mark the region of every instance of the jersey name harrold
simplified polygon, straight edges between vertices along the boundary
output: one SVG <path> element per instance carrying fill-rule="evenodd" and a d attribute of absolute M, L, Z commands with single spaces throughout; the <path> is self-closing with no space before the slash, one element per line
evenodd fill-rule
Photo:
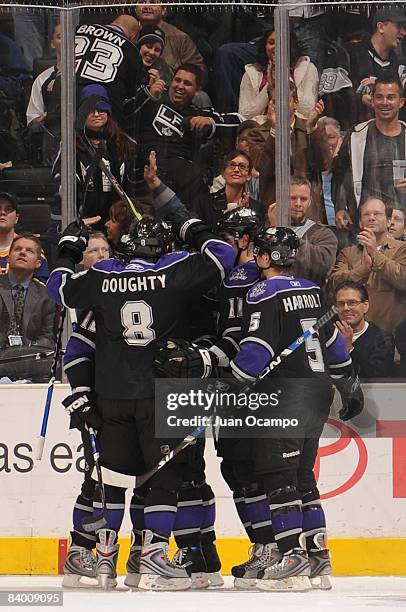
<path fill-rule="evenodd" d="M 320 297 L 318 294 L 312 295 L 308 295 L 302 294 L 300 295 L 295 295 L 291 297 L 287 297 L 282 299 L 283 304 L 286 312 L 293 311 L 299 309 L 304 309 L 321 307 Z"/>
<path fill-rule="evenodd" d="M 136 276 L 127 277 L 123 276 L 104 279 L 102 285 L 102 293 L 112 292 L 113 293 L 119 292 L 124 293 L 128 291 L 133 292 L 146 291 L 165 288 L 166 284 L 166 274 L 154 275 L 143 277 L 134 277 Z"/>

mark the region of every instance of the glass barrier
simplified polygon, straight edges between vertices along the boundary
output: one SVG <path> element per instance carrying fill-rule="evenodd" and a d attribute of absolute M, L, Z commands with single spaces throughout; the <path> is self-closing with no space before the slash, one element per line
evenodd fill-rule
<path fill-rule="evenodd" d="M 403 54 L 406 33 L 403 5 L 303 4 L 289 8 L 289 57 L 285 57 L 286 79 L 279 79 L 286 88 L 290 137 L 286 158 L 280 158 L 276 58 L 281 32 L 275 32 L 275 10 L 288 10 L 268 5 L 190 3 L 186 5 L 145 2 L 132 5 L 94 2 L 78 6 L 0 6 L 0 36 L 4 51 L 0 87 L 0 112 L 2 143 L 0 154 L 0 190 L 17 198 L 1 200 L 0 251 L 3 276 L 8 272 L 8 252 L 14 232 L 34 232 L 42 246 L 41 266 L 33 274 L 43 281 L 55 263 L 56 245 L 61 232 L 61 216 L 72 218 L 74 212 L 103 234 L 94 250 L 107 256 L 140 215 L 152 215 L 151 175 L 145 181 L 145 167 L 156 161 L 158 176 L 190 210 L 215 230 L 232 209 L 250 209 L 265 226 L 277 224 L 277 205 L 290 211 L 292 226 L 301 242 L 294 272 L 321 284 L 328 302 L 338 302 L 345 342 L 351 348 L 366 319 L 391 335 L 405 318 L 404 246 L 401 242 L 405 236 L 405 154 L 403 88 L 406 76 Z M 61 33 L 60 12 L 73 12 L 76 79 L 74 96 L 77 112 L 68 114 L 75 126 L 75 156 L 69 153 L 72 170 L 65 180 L 73 183 L 77 193 L 67 203 L 61 196 L 65 164 L 59 150 L 61 131 L 61 88 L 65 78 L 61 69 Z M 282 167 L 291 183 L 288 201 L 276 203 L 277 169 Z M 392 363 L 393 337 L 379 336 L 385 363 Z M 344 287 L 344 297 L 335 295 L 338 284 L 345 281 L 361 282 L 369 290 L 369 302 L 363 288 Z M 213 312 L 195 332 L 215 332 Z M 10 345 L 9 336 L 21 336 L 8 326 L 0 342 L 4 348 Z M 397 367 L 372 370 L 374 376 L 402 371 Z M 372 335 L 373 325 L 360 338 Z"/>
<path fill-rule="evenodd" d="M 0 4 L 0 45 L 1 51 L 0 74 L 0 289 L 2 296 L 0 320 L 0 380 L 25 380 L 45 383 L 49 380 L 58 314 L 46 294 L 45 284 L 54 260 L 55 246 L 61 222 L 61 208 L 58 199 L 58 186 L 52 178 L 52 167 L 59 151 L 61 132 L 61 45 L 62 34 L 59 6 L 50 4 L 47 9 L 33 4 L 26 6 Z M 33 359 L 40 352 L 42 359 Z"/>

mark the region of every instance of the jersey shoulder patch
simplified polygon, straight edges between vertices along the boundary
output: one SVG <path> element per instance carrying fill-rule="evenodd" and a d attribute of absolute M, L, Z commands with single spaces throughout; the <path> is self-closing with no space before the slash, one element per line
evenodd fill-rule
<path fill-rule="evenodd" d="M 249 262 L 240 265 L 233 269 L 224 282 L 224 287 L 231 288 L 241 286 L 245 286 L 247 287 L 252 285 L 259 280 L 259 271 L 255 263 L 256 262 Z"/>

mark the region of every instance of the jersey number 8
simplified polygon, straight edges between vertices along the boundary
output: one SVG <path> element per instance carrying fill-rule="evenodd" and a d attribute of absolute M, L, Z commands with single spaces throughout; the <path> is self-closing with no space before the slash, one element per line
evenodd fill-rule
<path fill-rule="evenodd" d="M 153 316 L 151 307 L 144 301 L 136 301 L 126 302 L 121 309 L 121 322 L 124 328 L 123 335 L 125 340 L 128 345 L 142 347 L 146 346 L 155 339 L 156 335 L 155 331 L 152 326 L 153 324 Z"/>

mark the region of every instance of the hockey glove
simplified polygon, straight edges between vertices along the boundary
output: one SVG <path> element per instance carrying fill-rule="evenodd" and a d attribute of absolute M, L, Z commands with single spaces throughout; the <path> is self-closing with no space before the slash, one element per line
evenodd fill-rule
<path fill-rule="evenodd" d="M 58 245 L 58 255 L 61 257 L 65 257 L 77 263 L 81 261 L 83 257 L 83 253 L 87 246 L 89 235 L 89 231 L 84 225 L 80 225 L 76 220 L 75 222 L 70 223 L 64 231 Z"/>
<path fill-rule="evenodd" d="M 216 356 L 206 349 L 197 346 L 185 340 L 178 340 L 168 339 L 165 346 L 158 351 L 154 362 L 156 371 L 159 376 L 169 378 L 206 378 L 210 376 L 214 367 L 218 364 Z"/>
<path fill-rule="evenodd" d="M 97 430 L 99 430 L 102 424 L 102 420 L 96 409 L 96 408 L 90 394 L 77 392 L 64 399 L 62 402 L 68 415 L 70 415 L 70 429 L 84 430 L 87 424 Z"/>
<path fill-rule="evenodd" d="M 339 416 L 342 421 L 346 421 L 355 417 L 361 413 L 364 407 L 364 397 L 358 375 L 353 371 L 351 376 L 348 379 L 347 377 L 336 379 L 333 382 L 340 394 L 342 403 L 342 408 L 339 412 Z"/>

